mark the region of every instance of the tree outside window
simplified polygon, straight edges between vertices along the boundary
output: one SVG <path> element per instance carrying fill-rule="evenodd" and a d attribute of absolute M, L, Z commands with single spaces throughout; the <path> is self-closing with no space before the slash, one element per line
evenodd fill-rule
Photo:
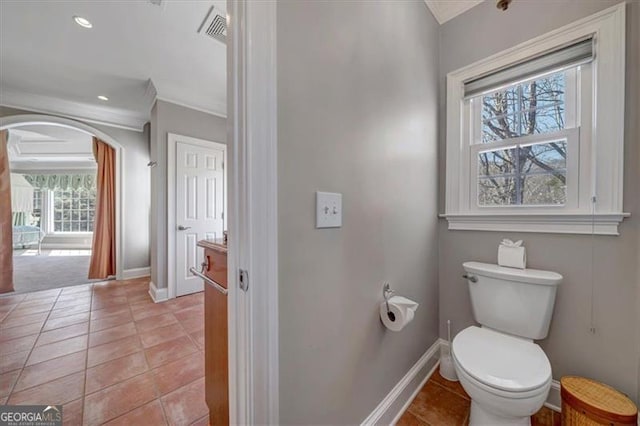
<path fill-rule="evenodd" d="M 566 202 L 567 146 L 567 139 L 559 138 L 529 143 L 523 143 L 520 138 L 565 130 L 565 97 L 566 79 L 564 71 L 545 77 L 511 86 L 497 92 L 479 97 L 482 104 L 481 143 L 486 144 L 488 149 L 478 153 L 478 204 L 482 206 L 523 205 L 562 205 Z M 503 142 L 513 140 L 514 144 L 491 150 L 490 145 L 497 142 Z"/>

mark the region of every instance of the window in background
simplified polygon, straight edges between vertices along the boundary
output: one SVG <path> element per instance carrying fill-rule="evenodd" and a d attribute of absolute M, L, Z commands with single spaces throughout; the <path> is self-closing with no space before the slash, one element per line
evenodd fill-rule
<path fill-rule="evenodd" d="M 33 194 L 33 204 L 32 219 L 32 223 L 34 226 L 41 227 L 42 206 L 43 202 L 43 195 L 42 190 L 38 189 L 34 189 Z"/>
<path fill-rule="evenodd" d="M 54 216 L 53 220 L 54 226 L 54 232 L 93 232 L 93 225 L 95 213 L 96 195 L 96 190 L 92 189 L 78 188 L 80 189 L 57 190 L 53 192 L 53 204 Z"/>

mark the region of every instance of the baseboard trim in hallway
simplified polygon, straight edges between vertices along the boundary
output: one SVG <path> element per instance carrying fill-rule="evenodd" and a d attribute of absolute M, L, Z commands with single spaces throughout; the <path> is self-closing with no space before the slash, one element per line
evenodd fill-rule
<path fill-rule="evenodd" d="M 137 268 L 127 269 L 123 271 L 123 279 L 127 280 L 130 279 L 141 278 L 150 276 L 150 267 L 144 267 L 140 268 Z"/>
<path fill-rule="evenodd" d="M 149 294 L 155 303 L 159 303 L 168 300 L 168 292 L 166 288 L 158 289 L 152 281 L 150 281 L 149 284 Z"/>

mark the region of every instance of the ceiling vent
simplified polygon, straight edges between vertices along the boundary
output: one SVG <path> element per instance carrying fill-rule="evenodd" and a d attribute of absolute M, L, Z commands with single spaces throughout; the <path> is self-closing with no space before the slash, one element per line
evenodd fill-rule
<path fill-rule="evenodd" d="M 209 10 L 205 18 L 199 28 L 197 32 L 207 36 L 226 44 L 227 28 L 225 16 L 221 12 L 220 10 L 212 6 Z"/>

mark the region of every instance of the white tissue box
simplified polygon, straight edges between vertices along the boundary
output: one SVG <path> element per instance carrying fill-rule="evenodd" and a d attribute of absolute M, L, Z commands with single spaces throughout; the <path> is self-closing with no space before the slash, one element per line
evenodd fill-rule
<path fill-rule="evenodd" d="M 526 250 L 521 241 L 514 243 L 508 240 L 504 240 L 499 246 L 498 253 L 498 264 L 501 266 L 522 269 L 526 269 Z"/>

